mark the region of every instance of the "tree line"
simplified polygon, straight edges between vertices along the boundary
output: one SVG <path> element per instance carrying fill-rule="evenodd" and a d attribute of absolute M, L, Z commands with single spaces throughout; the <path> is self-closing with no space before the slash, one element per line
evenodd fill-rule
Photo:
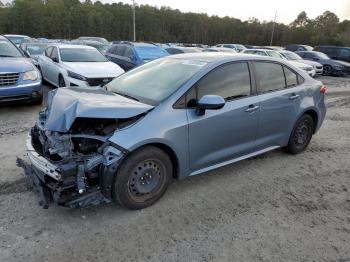
<path fill-rule="evenodd" d="M 132 11 L 132 5 L 121 3 L 104 4 L 98 1 L 94 3 L 90 0 L 81 1 L 77 0 L 14 0 L 7 8 L 0 8 L 0 34 L 10 33 L 15 34 L 23 34 L 35 37 L 43 37 L 57 39 L 72 39 L 82 36 L 100 36 L 112 40 L 132 40 L 133 36 Z M 221 17 L 181 11 L 167 7 L 158 8 L 147 5 L 141 5 L 135 7 L 137 40 L 140 41 L 194 43 L 210 44 L 223 43 L 236 43 L 258 45 L 269 45 L 271 36 L 273 22 L 261 21 L 255 18 L 251 18 L 246 21 L 230 17 Z M 300 13 L 296 19 L 289 25 L 276 22 L 273 44 L 283 46 L 290 43 L 296 43 L 312 45 L 329 44 L 350 46 L 350 20 L 340 21 L 336 14 L 326 11 L 314 19 L 309 19 L 305 12 Z"/>

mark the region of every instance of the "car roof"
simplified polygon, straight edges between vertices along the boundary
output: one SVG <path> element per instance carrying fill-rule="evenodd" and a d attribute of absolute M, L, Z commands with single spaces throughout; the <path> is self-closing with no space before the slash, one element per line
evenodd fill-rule
<path fill-rule="evenodd" d="M 48 44 L 48 46 L 54 46 L 60 48 L 64 48 L 79 49 L 95 49 L 94 47 L 85 45 L 81 45 L 67 44 L 62 44 L 58 43 L 60 44 Z"/>
<path fill-rule="evenodd" d="M 260 56 L 248 54 L 238 53 L 213 52 L 203 52 L 199 53 L 194 53 L 178 54 L 166 57 L 172 59 L 173 58 L 187 60 L 201 61 L 204 62 L 212 63 L 224 61 L 232 61 L 253 60 L 263 60 L 276 61 L 280 62 L 283 60 L 265 56 Z"/>
<path fill-rule="evenodd" d="M 10 34 L 6 34 L 3 36 L 10 37 L 17 37 L 30 38 L 29 36 L 23 35 Z"/>

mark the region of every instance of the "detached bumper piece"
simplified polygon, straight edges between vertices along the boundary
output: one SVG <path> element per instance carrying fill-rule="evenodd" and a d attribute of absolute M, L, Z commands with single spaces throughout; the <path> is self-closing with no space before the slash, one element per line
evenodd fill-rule
<path fill-rule="evenodd" d="M 28 135 L 26 143 L 27 149 L 27 154 L 31 163 L 25 172 L 30 184 L 33 186 L 39 197 L 39 205 L 46 209 L 52 201 L 56 205 L 73 208 L 84 208 L 111 202 L 111 183 L 114 173 L 108 170 L 115 170 L 119 159 L 121 159 L 122 153 L 113 147 L 106 146 L 102 154 L 82 160 L 73 159 L 69 161 L 51 161 L 40 155 L 34 148 L 32 144 L 32 136 Z"/>

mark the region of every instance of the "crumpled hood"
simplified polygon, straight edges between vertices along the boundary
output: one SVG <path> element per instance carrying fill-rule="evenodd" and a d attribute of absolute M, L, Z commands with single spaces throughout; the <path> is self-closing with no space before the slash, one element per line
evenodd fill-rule
<path fill-rule="evenodd" d="M 92 90 L 77 88 L 60 88 L 52 91 L 48 94 L 46 123 L 45 123 L 44 128 L 50 131 L 64 132 L 68 132 L 77 117 L 81 118 L 126 119 L 142 114 L 153 108 L 153 106 L 141 103 L 102 89 L 96 90 Z"/>
<path fill-rule="evenodd" d="M 68 70 L 70 70 L 83 76 L 91 78 L 110 77 L 116 77 L 124 73 L 124 70 L 119 67 L 119 66 L 112 62 L 64 62 L 64 63 Z"/>
<path fill-rule="evenodd" d="M 20 73 L 28 71 L 33 70 L 34 67 L 33 66 L 28 58 L 20 57 L 16 58 L 4 57 L 0 57 L 0 73 L 3 72 L 17 73 L 21 72 Z"/>

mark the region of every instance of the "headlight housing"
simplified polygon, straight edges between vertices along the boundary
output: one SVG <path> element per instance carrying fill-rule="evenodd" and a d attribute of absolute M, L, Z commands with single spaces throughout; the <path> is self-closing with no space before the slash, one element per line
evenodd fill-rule
<path fill-rule="evenodd" d="M 29 80 L 34 81 L 38 79 L 39 77 L 38 72 L 36 70 L 33 70 L 25 72 L 23 76 L 23 80 Z"/>
<path fill-rule="evenodd" d="M 69 77 L 83 81 L 87 81 L 87 78 L 79 74 L 75 73 L 71 71 L 68 71 L 68 75 Z"/>

